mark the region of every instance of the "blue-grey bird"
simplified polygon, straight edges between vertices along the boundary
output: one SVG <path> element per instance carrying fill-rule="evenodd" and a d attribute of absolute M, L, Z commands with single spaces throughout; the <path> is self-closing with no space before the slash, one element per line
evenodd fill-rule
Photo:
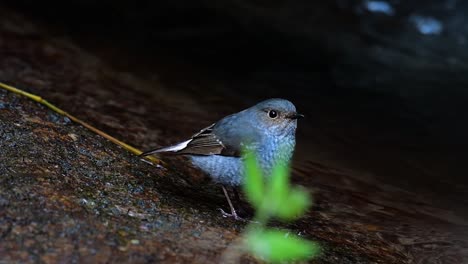
<path fill-rule="evenodd" d="M 191 159 L 192 163 L 210 176 L 216 182 L 222 184 L 224 193 L 231 209 L 231 215 L 223 212 L 223 216 L 231 216 L 237 219 L 239 218 L 231 202 L 225 186 L 240 186 L 244 180 L 243 149 L 246 148 L 255 154 L 259 164 L 265 175 L 269 175 L 274 165 L 280 162 L 290 162 L 295 146 L 295 135 L 297 124 L 297 119 L 304 116 L 296 112 L 296 107 L 288 100 L 275 98 L 266 100 L 240 112 L 225 117 L 197 133 L 187 140 L 170 146 L 145 152 L 141 156 L 167 152 L 186 155 Z"/>

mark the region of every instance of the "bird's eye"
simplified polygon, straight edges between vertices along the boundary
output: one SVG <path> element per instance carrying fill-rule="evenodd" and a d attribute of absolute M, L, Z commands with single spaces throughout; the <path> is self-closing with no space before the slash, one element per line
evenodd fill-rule
<path fill-rule="evenodd" d="M 268 116 L 273 119 L 277 117 L 278 115 L 277 111 L 273 110 L 269 110 L 271 111 L 268 111 Z"/>

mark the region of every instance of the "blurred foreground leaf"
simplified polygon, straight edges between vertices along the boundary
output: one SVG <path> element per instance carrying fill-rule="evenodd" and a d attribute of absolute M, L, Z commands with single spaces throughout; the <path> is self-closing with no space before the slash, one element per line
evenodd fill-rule
<path fill-rule="evenodd" d="M 271 177 L 270 177 L 267 188 L 268 194 L 265 198 L 269 201 L 271 206 L 277 207 L 281 207 L 282 204 L 286 199 L 289 192 L 289 174 L 287 165 L 281 163 L 274 166 Z"/>
<path fill-rule="evenodd" d="M 248 199 L 252 204 L 255 208 L 259 208 L 261 205 L 265 196 L 264 189 L 265 188 L 263 179 L 263 175 L 255 157 L 252 152 L 248 152 L 243 156 L 245 157 L 244 161 L 246 174 L 246 180 L 244 186 L 244 191 Z"/>
<path fill-rule="evenodd" d="M 300 189 L 294 189 L 290 191 L 290 192 L 287 198 L 283 202 L 282 206 L 278 207 L 276 211 L 276 214 L 279 219 L 288 221 L 293 220 L 304 215 L 306 211 L 311 204 L 311 200 L 307 192 Z"/>
<path fill-rule="evenodd" d="M 317 243 L 306 240 L 295 235 L 290 235 L 287 231 L 273 230 L 267 228 L 266 226 L 269 219 L 274 218 L 286 221 L 290 221 L 303 216 L 311 203 L 309 195 L 305 190 L 298 188 L 291 188 L 289 178 L 290 169 L 287 163 L 280 163 L 275 165 L 270 175 L 266 175 L 267 183 L 256 159 L 252 152 L 244 152 L 245 175 L 244 190 L 247 197 L 255 209 L 255 225 L 251 224 L 246 228 L 249 230 L 245 236 L 245 249 L 258 258 L 271 262 L 276 262 L 296 260 L 304 260 L 309 259 L 317 255 L 319 251 L 319 247 Z"/>
<path fill-rule="evenodd" d="M 256 231 L 250 232 L 247 236 L 247 248 L 258 257 L 266 261 L 272 262 L 276 262 L 296 260 L 304 260 L 309 259 L 315 256 L 319 253 L 319 248 L 318 244 L 301 238 L 295 235 L 291 235 L 284 231 L 270 230 L 263 231 Z"/>

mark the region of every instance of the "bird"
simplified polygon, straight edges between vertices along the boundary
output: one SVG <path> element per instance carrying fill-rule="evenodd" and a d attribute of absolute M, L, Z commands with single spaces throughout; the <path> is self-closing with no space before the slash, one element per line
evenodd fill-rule
<path fill-rule="evenodd" d="M 193 165 L 209 175 L 214 182 L 220 183 L 232 213 L 228 214 L 221 209 L 224 217 L 232 217 L 236 220 L 240 219 L 229 197 L 226 187 L 233 187 L 237 198 L 237 192 L 235 188 L 243 184 L 245 176 L 243 161 L 245 157 L 245 149 L 255 154 L 259 165 L 265 175 L 270 175 L 274 166 L 280 162 L 290 163 L 296 144 L 295 136 L 297 125 L 297 120 L 305 116 L 298 113 L 294 104 L 288 100 L 279 98 L 272 98 L 260 102 L 249 108 L 227 116 L 194 134 L 190 139 L 168 146 L 147 151 L 139 155 L 142 157 L 150 155 L 168 153 L 187 156 L 191 161 Z"/>

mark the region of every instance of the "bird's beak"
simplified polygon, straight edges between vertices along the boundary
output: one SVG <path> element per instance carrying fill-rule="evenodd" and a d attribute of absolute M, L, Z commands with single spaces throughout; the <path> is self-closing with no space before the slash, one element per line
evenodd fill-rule
<path fill-rule="evenodd" d="M 291 119 L 298 119 L 306 117 L 302 114 L 296 113 L 293 114 L 288 117 Z"/>

